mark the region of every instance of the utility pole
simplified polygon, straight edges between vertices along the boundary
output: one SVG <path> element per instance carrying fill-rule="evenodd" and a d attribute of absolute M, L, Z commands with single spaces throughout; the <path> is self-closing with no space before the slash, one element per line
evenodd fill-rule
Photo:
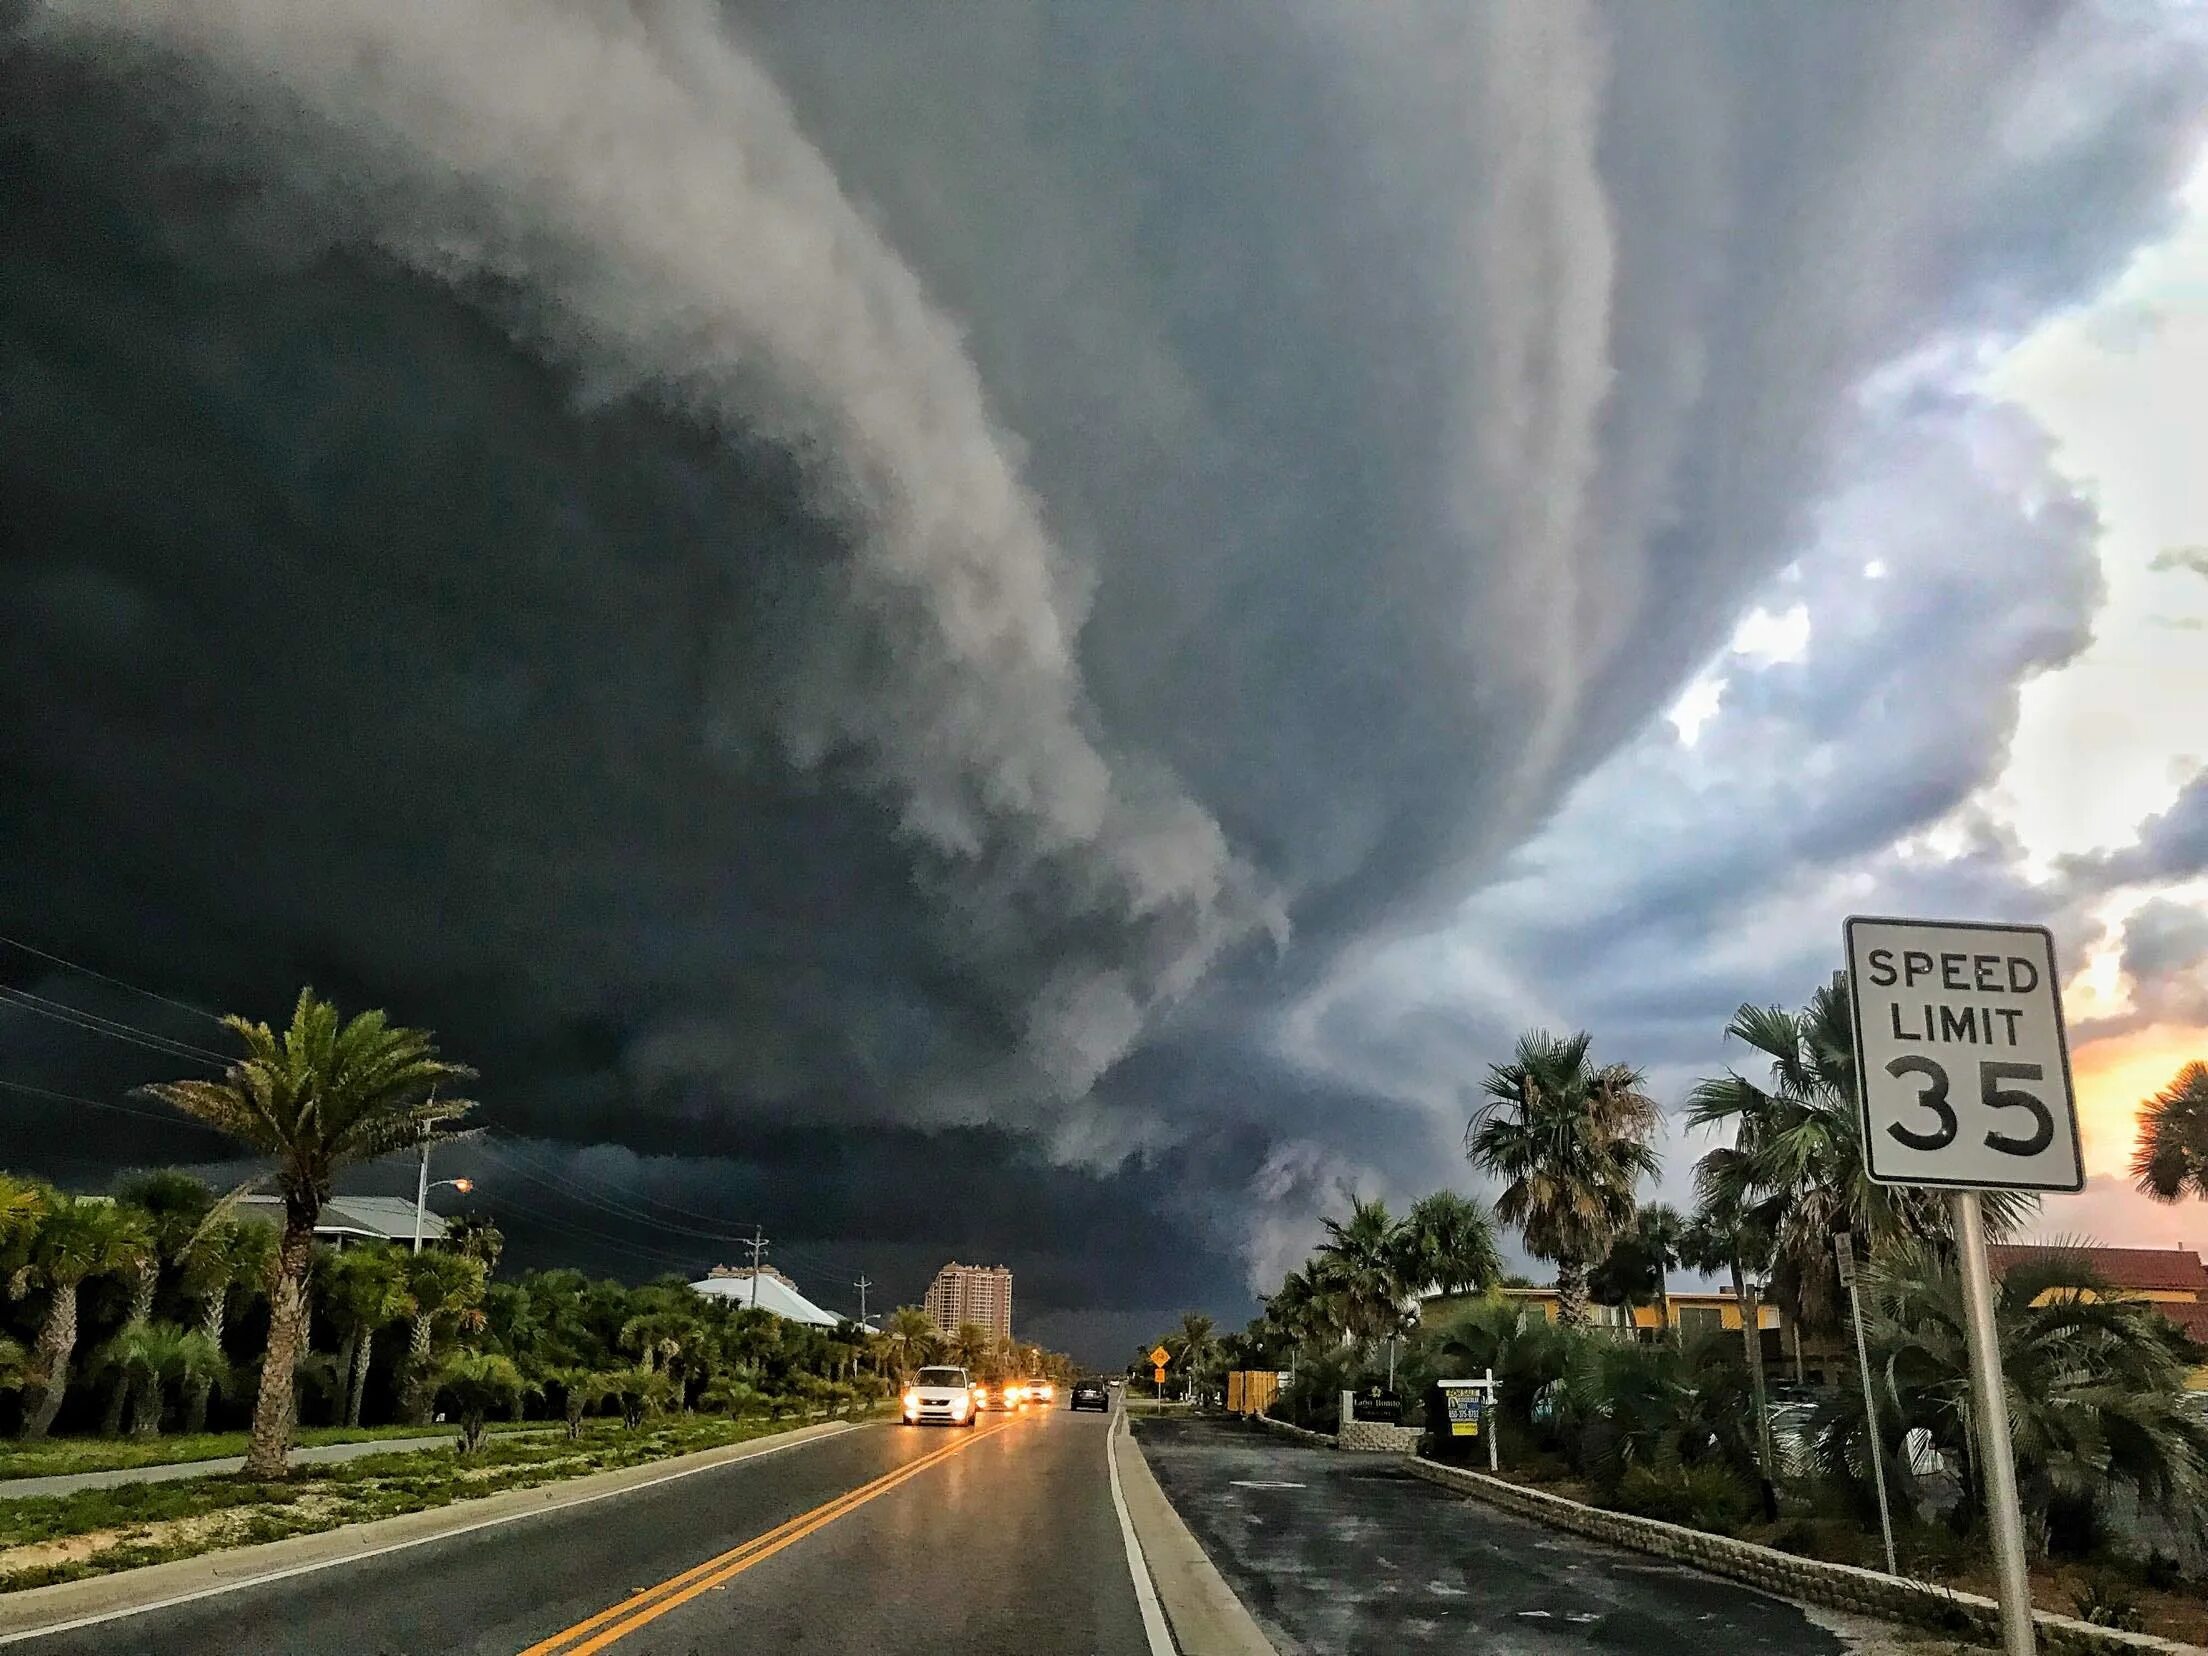
<path fill-rule="evenodd" d="M 750 1245 L 752 1253 L 751 1289 L 750 1300 L 752 1308 L 756 1308 L 758 1303 L 759 1277 L 763 1252 L 767 1240 L 760 1227 L 755 1226 L 755 1233 Z"/>
<path fill-rule="evenodd" d="M 412 1252 L 418 1255 L 422 1250 L 427 1191 L 429 1187 L 429 1142 L 425 1137 L 420 1146 L 417 1194 L 412 1245 Z"/>
<path fill-rule="evenodd" d="M 873 1283 L 862 1275 L 854 1284 L 859 1294 L 859 1321 L 863 1330 L 867 1325 L 866 1293 Z"/>

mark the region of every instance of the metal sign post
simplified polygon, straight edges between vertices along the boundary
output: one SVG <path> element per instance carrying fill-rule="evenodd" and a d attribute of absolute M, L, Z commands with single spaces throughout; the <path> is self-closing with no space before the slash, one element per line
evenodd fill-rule
<path fill-rule="evenodd" d="M 1844 926 L 1866 1172 L 1873 1182 L 1952 1190 L 1959 1273 L 1964 1294 L 1978 1461 L 1983 1469 L 2007 1656 L 2034 1656 L 2036 1641 L 1980 1198 L 1983 1189 L 2076 1193 L 2085 1182 L 2052 935 L 2043 927 L 1855 917 Z"/>
<path fill-rule="evenodd" d="M 2022 1519 L 2011 1449 L 2010 1430 L 1978 1191 L 1963 1190 L 1952 1193 L 1962 1285 L 1968 1320 L 1968 1342 L 1981 1455 L 1993 1542 L 2007 1656 L 2033 1656 L 2036 1649 Z"/>
<path fill-rule="evenodd" d="M 1848 1296 L 1855 1337 L 1865 1407 L 1868 1452 L 1874 1476 L 1887 1574 L 1899 1575 L 1876 1407 L 1856 1277 L 1852 1235 L 1841 1231 L 1833 1237 L 1840 1282 Z"/>

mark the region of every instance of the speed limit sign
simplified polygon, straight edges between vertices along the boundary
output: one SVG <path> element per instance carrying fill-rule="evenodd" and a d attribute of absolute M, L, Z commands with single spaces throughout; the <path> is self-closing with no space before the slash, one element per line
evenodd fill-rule
<path fill-rule="evenodd" d="M 1872 1181 L 1889 1184 L 2057 1192 L 2081 1191 L 2084 1178 L 2052 937 L 2043 927 L 1857 917 L 1845 927 L 1867 1171 Z"/>

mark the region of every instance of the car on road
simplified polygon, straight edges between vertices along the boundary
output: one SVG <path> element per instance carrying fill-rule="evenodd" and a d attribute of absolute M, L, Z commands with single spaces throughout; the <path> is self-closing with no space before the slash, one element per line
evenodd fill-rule
<path fill-rule="evenodd" d="M 978 1419 L 980 1390 L 963 1367 L 930 1366 L 921 1368 L 902 1395 L 902 1418 L 905 1425 L 938 1424 L 972 1427 Z"/>
<path fill-rule="evenodd" d="M 1077 1381 L 1072 1388 L 1069 1403 L 1070 1410 L 1076 1411 L 1092 1408 L 1101 1412 L 1109 1412 L 1111 1407 L 1110 1392 L 1103 1380 L 1088 1378 Z"/>
<path fill-rule="evenodd" d="M 1047 1380 L 1035 1379 L 1019 1382 L 1020 1399 L 1022 1403 L 1046 1408 L 1054 1406 L 1056 1395 L 1055 1385 Z"/>
<path fill-rule="evenodd" d="M 975 1399 L 977 1408 L 990 1408 L 1002 1411 L 1014 1409 L 1020 1401 L 1019 1388 L 1016 1382 L 1001 1382 L 993 1384 L 983 1383 L 975 1386 Z"/>

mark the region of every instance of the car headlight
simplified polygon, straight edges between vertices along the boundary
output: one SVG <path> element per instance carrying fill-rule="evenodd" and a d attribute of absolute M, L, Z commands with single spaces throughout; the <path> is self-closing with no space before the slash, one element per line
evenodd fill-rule
<path fill-rule="evenodd" d="M 919 1393 L 915 1390 L 907 1390 L 902 1397 L 902 1403 L 904 1408 L 909 1411 L 916 1411 L 920 1403 Z"/>
<path fill-rule="evenodd" d="M 969 1402 L 963 1398 L 954 1398 L 951 1403 L 951 1412 L 954 1418 L 963 1418 L 969 1411 Z"/>

